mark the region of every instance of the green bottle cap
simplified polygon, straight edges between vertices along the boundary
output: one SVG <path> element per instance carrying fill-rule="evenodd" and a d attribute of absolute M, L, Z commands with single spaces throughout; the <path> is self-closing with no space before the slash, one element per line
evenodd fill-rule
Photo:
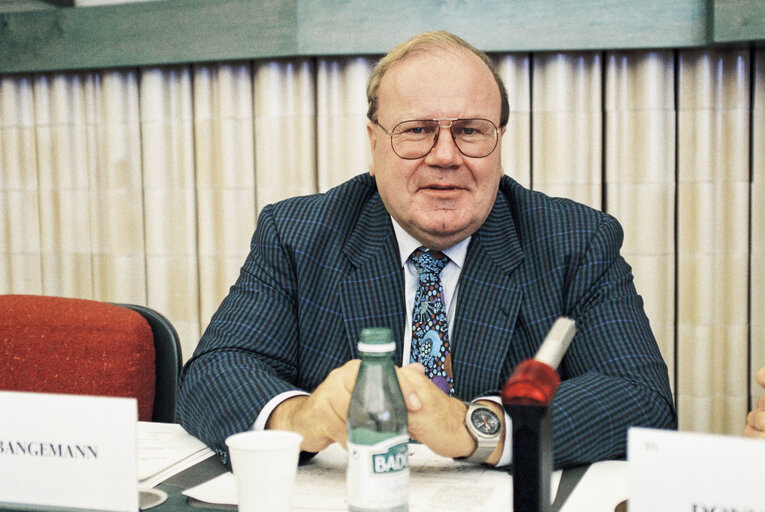
<path fill-rule="evenodd" d="M 362 328 L 360 340 L 358 344 L 358 348 L 360 352 L 373 353 L 380 353 L 393 352 L 395 349 L 395 344 L 392 340 L 391 332 L 389 328 L 376 328 Z"/>

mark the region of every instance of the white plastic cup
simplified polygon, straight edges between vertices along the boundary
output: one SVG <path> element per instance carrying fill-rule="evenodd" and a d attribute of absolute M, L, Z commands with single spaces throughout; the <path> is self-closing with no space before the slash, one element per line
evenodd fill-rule
<path fill-rule="evenodd" d="M 290 508 L 302 437 L 298 433 L 272 430 L 248 431 L 235 434 L 226 439 L 237 489 L 238 507 L 239 512 L 288 512 Z"/>

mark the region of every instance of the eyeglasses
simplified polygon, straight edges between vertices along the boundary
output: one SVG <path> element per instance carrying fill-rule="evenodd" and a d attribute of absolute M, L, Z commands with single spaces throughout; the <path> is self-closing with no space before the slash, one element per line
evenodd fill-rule
<path fill-rule="evenodd" d="M 474 158 L 483 158 L 492 153 L 496 147 L 499 135 L 499 130 L 491 120 L 475 118 L 471 119 L 452 119 L 411 120 L 400 122 L 390 132 L 378 122 L 375 123 L 388 134 L 391 141 L 391 146 L 395 154 L 404 159 L 417 159 L 425 157 L 435 146 L 442 128 L 449 128 L 456 146 L 463 155 Z"/>

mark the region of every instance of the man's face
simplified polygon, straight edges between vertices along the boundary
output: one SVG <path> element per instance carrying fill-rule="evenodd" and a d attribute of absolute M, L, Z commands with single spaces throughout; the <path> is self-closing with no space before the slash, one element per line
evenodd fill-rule
<path fill-rule="evenodd" d="M 377 186 L 387 211 L 412 236 L 429 248 L 439 250 L 447 248 L 470 236 L 482 225 L 492 208 L 503 171 L 501 167 L 501 139 L 491 154 L 483 158 L 473 158 L 463 155 L 456 146 L 448 128 L 441 128 L 437 143 L 427 156 L 414 160 L 402 159 L 393 152 L 389 137 L 381 127 L 369 122 L 367 127 L 373 158 L 370 174 L 376 178 Z M 389 130 L 402 121 L 418 119 L 483 118 L 499 124 L 501 102 L 499 89 L 489 69 L 479 58 L 466 50 L 460 49 L 418 52 L 395 64 L 384 75 L 378 88 L 378 122 Z"/>

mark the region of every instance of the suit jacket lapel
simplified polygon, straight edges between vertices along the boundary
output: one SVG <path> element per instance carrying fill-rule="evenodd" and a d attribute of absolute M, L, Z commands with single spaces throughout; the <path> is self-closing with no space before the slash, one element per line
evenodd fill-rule
<path fill-rule="evenodd" d="M 472 399 L 481 394 L 498 392 L 506 379 L 509 370 L 506 366 L 507 355 L 522 300 L 522 291 L 510 276 L 513 271 L 523 261 L 523 255 L 508 201 L 502 194 L 498 194 L 497 200 L 487 220 L 472 239 L 460 278 L 456 315 L 453 333 L 453 348 L 455 387 L 456 394 L 465 399 Z"/>
<path fill-rule="evenodd" d="M 389 216 L 378 194 L 374 194 L 361 214 L 353 232 L 348 239 L 343 249 L 345 255 L 355 268 L 340 283 L 340 299 L 349 345 L 354 358 L 358 357 L 357 345 L 361 330 L 366 327 L 389 327 L 396 343 L 396 361 L 400 361 L 402 356 L 403 329 L 406 318 L 404 307 L 403 276 L 397 242 Z"/>

